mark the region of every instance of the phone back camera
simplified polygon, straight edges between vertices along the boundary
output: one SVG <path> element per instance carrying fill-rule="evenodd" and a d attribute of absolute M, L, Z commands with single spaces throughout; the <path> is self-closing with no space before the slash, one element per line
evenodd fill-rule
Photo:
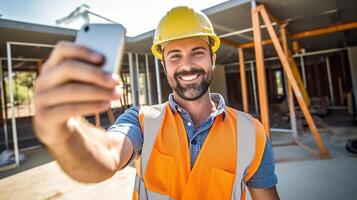
<path fill-rule="evenodd" d="M 87 32 L 91 29 L 90 28 L 89 26 L 85 26 L 84 29 L 85 32 Z"/>

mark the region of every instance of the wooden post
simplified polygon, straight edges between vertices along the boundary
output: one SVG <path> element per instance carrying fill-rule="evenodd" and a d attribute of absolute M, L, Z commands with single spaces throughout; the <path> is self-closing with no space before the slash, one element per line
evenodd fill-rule
<path fill-rule="evenodd" d="M 296 62 L 294 58 L 290 49 L 287 49 L 288 56 L 287 58 L 289 62 L 290 66 L 290 70 L 291 69 L 295 79 L 299 87 L 303 97 L 308 107 L 310 104 L 310 97 L 305 86 L 304 82 L 298 69 L 297 63 Z"/>
<path fill-rule="evenodd" d="M 349 115 L 353 115 L 353 96 L 351 91 L 347 93 L 347 103 L 348 113 Z"/>
<path fill-rule="evenodd" d="M 288 85 L 287 89 L 288 89 L 287 93 L 287 98 L 290 116 L 291 132 L 292 130 L 293 139 L 296 140 L 298 136 L 297 131 L 297 127 L 295 110 L 294 105 L 294 98 L 291 85 L 289 81 L 286 82 L 288 82 L 287 85 Z M 286 24 L 280 26 L 280 32 L 281 40 L 283 44 L 284 53 L 287 60 L 289 57 L 289 51 L 287 38 L 286 31 Z"/>
<path fill-rule="evenodd" d="M 330 157 L 330 154 L 328 150 L 325 146 L 323 142 L 315 124 L 306 104 L 302 96 L 302 94 L 295 80 L 292 72 L 289 66 L 289 64 L 288 60 L 284 54 L 280 43 L 272 25 L 268 15 L 263 5 L 259 5 L 259 10 L 263 19 L 263 20 L 267 27 L 267 29 L 272 40 L 277 53 L 280 60 L 286 73 L 289 82 L 294 92 L 299 104 L 302 111 L 310 128 L 312 135 L 314 138 L 316 142 L 319 149 L 320 155 L 320 157 L 325 158 Z"/>
<path fill-rule="evenodd" d="M 245 70 L 245 66 L 244 53 L 242 48 L 238 48 L 239 59 L 240 67 L 240 73 L 241 85 L 242 95 L 243 111 L 245 112 L 249 112 L 248 96 L 247 91 L 246 75 Z"/>
<path fill-rule="evenodd" d="M 257 7 L 252 9 L 252 20 L 253 28 L 254 42 L 255 52 L 256 64 L 258 80 L 258 88 L 259 98 L 261 118 L 262 124 L 269 137 L 270 137 L 270 133 L 269 114 L 267 97 L 266 86 L 266 79 L 264 62 L 262 44 L 260 25 L 259 18 L 259 7 Z"/>
<path fill-rule="evenodd" d="M 338 78 L 338 82 L 339 94 L 340 106 L 344 106 L 344 96 L 345 96 L 344 94 L 342 80 L 340 75 Z"/>

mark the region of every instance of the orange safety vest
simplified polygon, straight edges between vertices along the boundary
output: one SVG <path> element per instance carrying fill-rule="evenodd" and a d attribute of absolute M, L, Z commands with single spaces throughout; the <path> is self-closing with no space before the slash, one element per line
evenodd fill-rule
<path fill-rule="evenodd" d="M 174 199 L 178 200 L 213 199 L 219 200 L 238 199 L 245 199 L 246 193 L 246 183 L 254 174 L 260 165 L 264 152 L 266 141 L 266 135 L 264 129 L 258 120 L 251 117 L 251 115 L 238 111 L 232 108 L 226 107 L 226 115 L 223 120 L 223 115 L 217 116 L 211 128 L 195 163 L 192 169 L 190 167 L 190 159 L 189 148 L 185 126 L 180 115 L 173 113 L 168 103 L 151 106 L 141 106 L 139 114 L 139 120 L 141 128 L 143 132 L 144 142 L 142 148 L 141 156 L 135 160 L 136 172 L 136 176 L 133 197 L 134 200 L 164 200 Z"/>

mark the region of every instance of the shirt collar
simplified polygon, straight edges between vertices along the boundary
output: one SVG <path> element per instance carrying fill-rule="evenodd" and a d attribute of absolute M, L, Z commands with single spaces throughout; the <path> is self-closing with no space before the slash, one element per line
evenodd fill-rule
<path fill-rule="evenodd" d="M 210 115 L 214 117 L 217 116 L 222 113 L 223 113 L 223 119 L 224 119 L 226 114 L 225 107 L 225 101 L 222 95 L 221 95 L 217 93 L 210 93 L 211 100 L 217 105 L 216 111 Z M 168 101 L 172 111 L 175 115 L 177 112 L 181 112 L 183 113 L 188 112 L 174 101 L 173 93 L 172 92 L 169 96 Z"/>

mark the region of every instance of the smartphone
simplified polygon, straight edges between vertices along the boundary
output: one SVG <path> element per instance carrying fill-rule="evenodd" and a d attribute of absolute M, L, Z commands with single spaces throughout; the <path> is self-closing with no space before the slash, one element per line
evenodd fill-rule
<path fill-rule="evenodd" d="M 76 36 L 75 43 L 89 48 L 103 55 L 105 58 L 102 68 L 106 72 L 118 74 L 120 72 L 122 59 L 123 57 L 125 42 L 125 37 L 126 29 L 120 24 L 86 24 L 78 31 Z"/>

